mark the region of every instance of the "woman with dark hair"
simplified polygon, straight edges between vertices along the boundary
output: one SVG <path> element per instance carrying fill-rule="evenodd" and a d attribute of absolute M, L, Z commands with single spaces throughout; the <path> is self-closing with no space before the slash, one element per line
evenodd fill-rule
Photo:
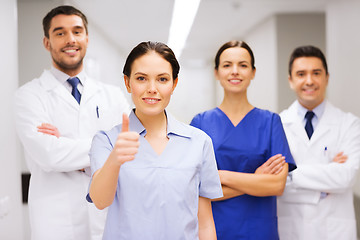
<path fill-rule="evenodd" d="M 269 111 L 256 108 L 249 103 L 247 96 L 247 90 L 256 73 L 254 54 L 246 42 L 230 41 L 221 47 L 215 57 L 215 75 L 224 89 L 224 98 L 220 106 L 208 111 L 199 114 L 194 117 L 191 124 L 207 133 L 212 138 L 224 196 L 212 203 L 213 212 L 218 239 L 230 240 L 249 239 L 268 240 L 279 239 L 277 228 L 276 196 L 281 195 L 284 189 L 288 172 L 296 168 L 294 161 L 291 155 L 281 121 L 278 115 Z"/>
<path fill-rule="evenodd" d="M 115 127 L 110 131 L 98 133 L 94 138 L 90 152 L 92 175 L 88 198 L 99 209 L 109 208 L 103 239 L 127 239 L 135 240 L 154 239 L 188 240 L 200 239 L 204 240 L 217 239 L 211 209 L 211 199 L 221 197 L 222 193 L 211 140 L 207 135 L 198 129 L 182 123 L 173 118 L 165 109 L 178 82 L 179 65 L 172 50 L 163 43 L 143 42 L 136 46 L 130 53 L 127 59 L 123 70 L 125 83 L 127 90 L 131 94 L 135 107 L 129 116 L 123 115 L 123 124 Z"/>

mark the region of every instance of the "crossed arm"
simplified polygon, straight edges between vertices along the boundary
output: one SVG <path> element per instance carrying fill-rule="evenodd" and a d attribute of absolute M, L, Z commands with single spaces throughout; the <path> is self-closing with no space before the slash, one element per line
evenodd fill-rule
<path fill-rule="evenodd" d="M 285 157 L 280 154 L 276 154 L 270 158 L 253 173 L 246 173 L 230 171 L 220 170 L 219 171 L 220 180 L 222 184 L 223 196 L 224 197 L 216 199 L 213 201 L 219 201 L 224 200 L 245 194 L 256 196 L 268 196 L 281 195 L 284 189 L 288 172 L 288 165 L 285 161 Z"/>

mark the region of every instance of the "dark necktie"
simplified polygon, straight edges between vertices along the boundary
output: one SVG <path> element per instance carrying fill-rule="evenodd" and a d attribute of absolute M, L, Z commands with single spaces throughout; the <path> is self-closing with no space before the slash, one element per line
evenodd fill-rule
<path fill-rule="evenodd" d="M 310 111 L 307 111 L 306 115 L 305 116 L 306 120 L 307 120 L 306 122 L 305 129 L 309 139 L 311 139 L 312 133 L 313 135 L 314 128 L 313 130 L 312 119 L 314 116 L 315 115 L 314 112 Z"/>
<path fill-rule="evenodd" d="M 72 88 L 72 92 L 71 92 L 73 96 L 80 105 L 80 103 L 81 95 L 77 87 L 80 81 L 77 77 L 73 77 L 75 78 L 69 78 L 67 81 L 71 84 Z"/>

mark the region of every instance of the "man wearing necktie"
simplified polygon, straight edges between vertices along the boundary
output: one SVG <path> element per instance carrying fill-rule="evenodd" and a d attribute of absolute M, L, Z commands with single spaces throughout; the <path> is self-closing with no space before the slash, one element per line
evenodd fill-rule
<path fill-rule="evenodd" d="M 295 49 L 290 57 L 289 68 L 289 79 L 290 88 L 295 92 L 297 99 L 291 106 L 280 114 L 292 154 L 297 165 L 296 169 L 289 175 L 283 196 L 278 199 L 279 234 L 281 240 L 336 240 L 341 239 L 356 240 L 356 223 L 354 209 L 352 188 L 358 172 L 360 159 L 360 119 L 350 113 L 346 113 L 332 105 L 325 97 L 329 78 L 326 60 L 321 50 L 313 46 L 303 46 Z"/>
<path fill-rule="evenodd" d="M 45 70 L 42 75 L 19 88 L 15 95 L 15 116 L 17 132 L 25 151 L 25 156 L 31 175 L 28 200 L 31 231 L 31 240 L 101 240 L 107 211 L 100 211 L 86 201 L 86 197 L 90 179 L 88 169 L 90 165 L 88 154 L 94 134 L 100 130 L 107 130 L 122 122 L 122 114 L 129 111 L 129 106 L 119 87 L 108 85 L 90 78 L 83 70 L 83 60 L 87 51 L 88 37 L 87 20 L 84 14 L 72 6 L 60 6 L 51 10 L 43 20 L 44 37 L 43 44 L 50 53 L 52 60 L 52 66 L 50 70 Z"/>

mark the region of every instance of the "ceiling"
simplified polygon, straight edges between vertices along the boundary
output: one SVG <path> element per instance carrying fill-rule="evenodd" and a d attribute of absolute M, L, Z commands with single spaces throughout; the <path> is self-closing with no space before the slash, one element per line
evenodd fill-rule
<path fill-rule="evenodd" d="M 324 12 L 328 0 L 201 0 L 200 6 L 181 57 L 181 63 L 188 62 L 194 63 L 212 60 L 218 48 L 224 43 L 233 39 L 241 39 L 246 38 L 246 34 L 258 24 L 268 19 L 275 14 L 303 12 Z M 126 56 L 135 45 L 141 42 L 150 40 L 155 41 L 167 42 L 174 0 L 72 0 L 64 2 L 73 4 L 82 10 L 87 16 L 89 20 L 89 24 L 93 25 L 107 37 Z"/>

